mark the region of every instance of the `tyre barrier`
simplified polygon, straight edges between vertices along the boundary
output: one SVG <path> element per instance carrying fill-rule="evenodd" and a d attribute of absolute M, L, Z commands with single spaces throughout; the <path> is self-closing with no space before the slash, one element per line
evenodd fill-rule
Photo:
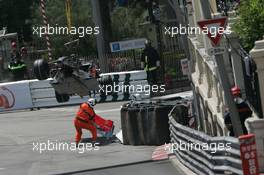
<path fill-rule="evenodd" d="M 173 117 L 176 122 L 182 125 L 187 126 L 189 125 L 189 117 L 185 117 L 188 116 L 188 110 L 189 110 L 187 106 L 186 105 L 178 104 L 177 106 L 176 104 L 170 113 L 170 116 Z"/>
<path fill-rule="evenodd" d="M 179 161 L 195 173 L 200 175 L 215 174 L 227 174 L 242 175 L 242 164 L 240 156 L 240 150 L 239 141 L 237 138 L 229 137 L 213 137 L 209 136 L 204 133 L 185 126 L 177 121 L 183 122 L 178 115 L 186 109 L 178 109 L 185 107 L 181 106 L 177 108 L 173 108 L 169 115 L 169 119 L 171 143 L 173 146 L 171 149 Z M 196 149 L 197 144 L 205 144 L 210 145 L 205 149 Z M 216 149 L 217 145 L 226 145 L 228 144 L 231 149 Z M 193 147 L 186 149 L 186 145 L 195 145 L 194 150 Z M 179 148 L 180 145 L 185 145 L 184 149 Z"/>
<path fill-rule="evenodd" d="M 168 115 L 174 105 L 170 105 L 163 103 L 153 103 L 139 103 L 136 105 L 129 103 L 124 104 L 121 108 L 121 125 L 123 137 L 123 145 L 161 145 L 170 141 L 170 136 L 168 120 Z"/>

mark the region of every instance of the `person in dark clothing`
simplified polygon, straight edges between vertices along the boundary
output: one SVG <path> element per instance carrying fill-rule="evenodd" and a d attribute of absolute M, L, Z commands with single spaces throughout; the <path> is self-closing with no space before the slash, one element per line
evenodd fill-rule
<path fill-rule="evenodd" d="M 25 63 L 23 61 L 16 58 L 14 59 L 12 59 L 8 66 L 8 70 L 9 69 L 13 76 L 13 80 L 15 81 L 24 80 L 26 77 L 27 73 L 27 69 Z"/>
<path fill-rule="evenodd" d="M 237 107 L 241 122 L 241 125 L 243 130 L 243 134 L 247 134 L 248 133 L 245 125 L 245 120 L 250 117 L 251 117 L 252 113 L 252 111 L 249 107 L 249 106 L 246 102 L 246 101 L 241 98 L 241 91 L 239 87 L 236 86 L 231 89 L 231 91 L 235 102 Z M 225 124 L 230 132 L 229 134 L 230 136 L 234 136 L 234 132 L 231 120 L 230 112 L 227 111 L 224 115 L 224 120 Z"/>
<path fill-rule="evenodd" d="M 157 70 L 159 66 L 160 68 L 160 60 L 159 55 L 155 48 L 154 49 L 151 45 L 151 42 L 148 40 L 146 40 L 145 44 L 145 48 L 141 56 L 141 67 L 142 69 L 143 67 L 147 74 L 147 79 L 150 85 L 158 83 L 157 82 Z"/>
<path fill-rule="evenodd" d="M 13 80 L 15 81 L 24 80 L 26 78 L 28 74 L 27 73 L 27 67 L 23 60 L 21 58 L 19 52 L 15 51 L 12 53 L 11 54 L 11 60 L 8 66 L 9 71 L 11 72 L 13 76 Z"/>

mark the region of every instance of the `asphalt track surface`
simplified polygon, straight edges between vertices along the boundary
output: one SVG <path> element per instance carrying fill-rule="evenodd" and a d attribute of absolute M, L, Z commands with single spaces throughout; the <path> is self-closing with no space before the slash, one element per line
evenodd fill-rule
<path fill-rule="evenodd" d="M 83 150 L 46 150 L 41 152 L 34 145 L 42 143 L 47 145 L 48 141 L 55 143 L 70 143 L 74 141 L 75 131 L 72 121 L 79 106 L 63 106 L 65 107 L 50 108 L 32 111 L 20 111 L 0 114 L 0 175 L 18 175 L 57 174 L 69 174 L 114 175 L 128 175 L 132 174 L 143 175 L 160 175 L 158 174 L 169 175 L 174 174 L 179 175 L 184 174 L 172 166 L 168 160 L 155 162 L 151 161 L 152 152 L 156 148 L 153 146 L 126 146 L 114 141 L 112 142 L 106 142 L 100 138 L 101 145 L 98 146 L 99 150 L 87 150 L 80 154 Z M 120 107 L 124 102 L 110 103 L 98 104 L 95 111 L 104 118 L 113 120 L 115 124 L 115 133 L 121 130 L 120 119 Z M 85 142 L 89 142 L 90 134 L 88 131 L 83 131 L 83 137 Z"/>

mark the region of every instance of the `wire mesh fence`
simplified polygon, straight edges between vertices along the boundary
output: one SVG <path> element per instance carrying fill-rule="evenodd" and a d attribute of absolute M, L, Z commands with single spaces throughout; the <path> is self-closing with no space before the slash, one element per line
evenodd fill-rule
<path fill-rule="evenodd" d="M 186 58 L 184 52 L 183 48 L 180 47 L 180 38 L 178 37 L 173 38 L 163 38 L 163 50 L 162 57 L 164 65 L 164 74 L 158 73 L 158 79 L 163 79 L 167 85 L 173 87 L 173 84 L 180 84 L 179 81 L 188 81 L 188 76 L 182 72 L 182 65 L 181 60 Z M 77 54 L 77 58 L 81 60 L 85 63 L 89 62 L 94 64 L 98 66 L 99 68 L 106 67 L 106 71 L 103 73 L 114 72 L 130 71 L 137 70 L 141 70 L 141 59 L 142 49 L 138 49 L 134 50 L 131 50 L 106 54 L 102 56 L 104 61 L 102 64 L 97 54 L 85 56 L 79 55 L 81 53 L 75 53 Z M 48 54 L 47 49 L 42 49 L 46 47 L 42 42 L 37 42 L 31 44 L 28 48 L 28 54 L 24 60 L 27 65 L 30 77 L 30 79 L 35 78 L 33 74 L 33 64 L 36 59 L 48 59 Z M 54 56 L 53 61 L 59 58 Z M 68 52 L 65 51 L 64 54 L 68 56 Z"/>
<path fill-rule="evenodd" d="M 162 52 L 162 57 L 164 65 L 164 74 L 158 73 L 158 79 L 163 79 L 165 84 L 170 88 L 181 86 L 182 81 L 188 81 L 188 75 L 184 74 L 182 70 L 183 69 L 182 60 L 186 58 L 183 50 L 177 50 L 170 49 Z M 105 54 L 104 57 L 105 63 L 107 68 L 105 73 L 112 72 L 119 72 L 126 71 L 141 70 L 141 56 L 142 50 L 132 50 L 129 51 L 114 53 Z M 43 49 L 43 51 L 33 51 L 28 54 L 28 57 L 26 62 L 28 66 L 30 72 L 32 72 L 32 67 L 34 60 L 41 58 L 45 58 L 46 53 Z M 101 67 L 99 59 L 97 55 L 90 55 L 88 56 L 76 56 L 84 63 L 91 63 L 95 65 L 99 68 Z M 35 77 L 32 75 L 33 79 Z"/>

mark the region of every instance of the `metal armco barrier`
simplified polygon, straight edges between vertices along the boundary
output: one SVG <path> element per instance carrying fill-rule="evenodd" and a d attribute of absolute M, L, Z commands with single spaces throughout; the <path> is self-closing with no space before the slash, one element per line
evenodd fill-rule
<path fill-rule="evenodd" d="M 174 153 L 179 160 L 186 166 L 194 172 L 200 175 L 211 174 L 209 175 L 222 174 L 231 174 L 242 175 L 242 164 L 240 156 L 240 147 L 239 142 L 237 138 L 227 137 L 211 137 L 206 134 L 180 124 L 176 122 L 175 117 L 176 116 L 172 116 L 173 110 L 172 110 L 169 116 L 170 133 L 172 148 Z M 199 147 L 196 144 L 205 145 L 204 149 L 195 149 Z M 197 147 L 194 148 L 189 145 L 196 145 Z M 217 145 L 218 149 L 215 149 Z M 185 147 L 182 146 L 186 145 Z"/>
<path fill-rule="evenodd" d="M 155 103 L 139 103 L 135 104 L 131 103 L 127 103 L 122 106 L 121 111 L 121 123 L 123 138 L 123 143 L 126 145 L 161 145 L 167 142 L 169 142 L 170 138 L 169 128 L 168 121 L 168 115 L 169 111 L 173 108 L 173 105 L 159 103 L 153 104 Z"/>
<path fill-rule="evenodd" d="M 46 81 L 39 81 L 31 82 L 29 83 L 31 95 L 32 97 L 33 106 L 36 107 L 48 107 L 64 105 L 69 105 L 78 104 L 83 102 L 87 100 L 88 96 L 86 96 L 82 98 L 78 96 L 71 96 L 69 101 L 64 103 L 58 103 L 56 100 L 55 96 L 55 92 L 53 88 L 50 84 L 48 80 L 44 80 Z M 94 97 L 97 101 L 98 102 L 102 102 L 121 101 L 125 101 L 129 100 L 131 94 L 127 93 L 119 92 L 117 93 L 112 93 L 108 95 L 97 93 L 96 92 L 95 97 L 92 93 L 92 97 Z M 147 85 L 147 81 L 134 81 L 134 82 L 130 84 L 138 84 L 136 83 L 143 85 Z M 149 98 L 149 95 L 144 94 L 146 93 L 142 93 L 140 94 L 142 98 Z"/>
<path fill-rule="evenodd" d="M 109 77 L 113 80 L 114 79 L 118 79 L 119 82 L 122 82 L 126 80 L 128 81 L 141 80 L 145 80 L 147 79 L 147 75 L 145 71 L 141 70 L 137 71 L 133 71 L 123 72 L 105 73 L 99 75 L 102 77 Z"/>
<path fill-rule="evenodd" d="M 25 109 L 39 108 L 44 107 L 52 107 L 66 105 L 70 105 L 79 104 L 87 100 L 88 96 L 82 98 L 78 96 L 71 96 L 69 101 L 64 103 L 58 103 L 55 97 L 55 93 L 54 88 L 49 84 L 50 79 L 42 81 L 34 80 L 29 80 L 13 82 L 0 84 L 0 112 L 16 110 Z M 117 85 L 141 85 L 143 86 L 148 85 L 146 73 L 145 71 L 133 71 L 129 72 L 119 72 L 103 74 L 99 75 L 104 79 L 109 80 Z M 129 93 L 122 91 L 116 92 L 107 94 L 101 93 L 91 94 L 98 102 L 125 101 L 130 100 L 130 96 L 136 92 Z M 143 92 L 139 94 L 142 99 L 148 98 L 151 96 Z"/>

